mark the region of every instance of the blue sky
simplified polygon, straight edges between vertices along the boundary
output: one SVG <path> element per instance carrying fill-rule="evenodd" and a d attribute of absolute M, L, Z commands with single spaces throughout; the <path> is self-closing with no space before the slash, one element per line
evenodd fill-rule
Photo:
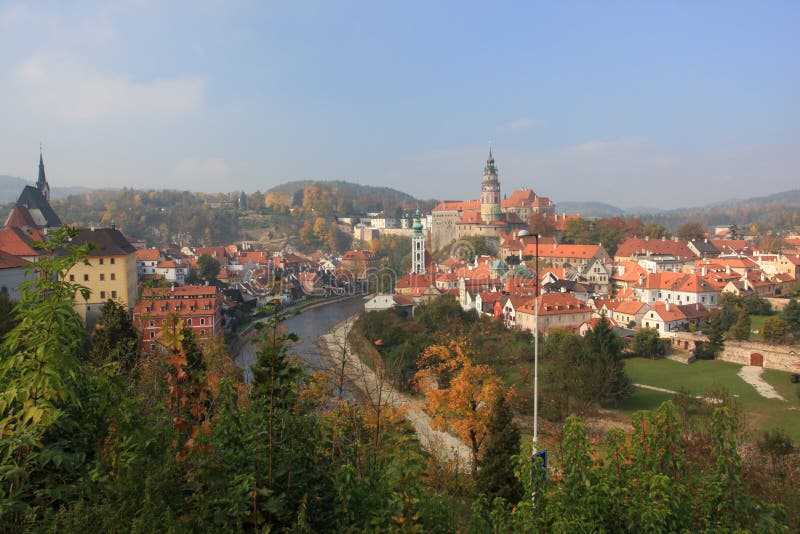
<path fill-rule="evenodd" d="M 50 184 L 253 192 L 293 179 L 324 178 L 395 187 L 424 198 L 476 198 L 489 141 L 498 162 L 503 190 L 527 186 L 554 200 L 597 200 L 624 206 L 678 207 L 731 198 L 763 195 L 799 187 L 800 151 L 800 3 L 796 2 L 331 2 L 132 2 L 0 2 L 0 173 L 35 179 L 39 141 L 43 142 Z"/>

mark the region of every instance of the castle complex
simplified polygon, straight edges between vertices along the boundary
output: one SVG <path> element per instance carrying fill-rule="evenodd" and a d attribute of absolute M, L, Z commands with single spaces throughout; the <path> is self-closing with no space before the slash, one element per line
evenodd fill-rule
<path fill-rule="evenodd" d="M 480 200 L 460 201 L 442 201 L 432 210 L 432 224 L 430 232 L 432 250 L 438 250 L 454 241 L 470 236 L 479 236 L 497 238 L 512 231 L 527 228 L 529 217 L 536 212 L 551 216 L 555 214 L 555 205 L 550 199 L 536 195 L 532 190 L 525 188 L 513 192 L 509 197 L 502 200 L 497 167 L 490 148 L 483 175 Z"/>

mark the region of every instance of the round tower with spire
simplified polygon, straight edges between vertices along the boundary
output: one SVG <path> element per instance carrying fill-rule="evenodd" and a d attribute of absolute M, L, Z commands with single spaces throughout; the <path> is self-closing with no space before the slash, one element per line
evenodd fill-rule
<path fill-rule="evenodd" d="M 425 236 L 423 230 L 423 226 L 420 219 L 420 211 L 417 209 L 412 227 L 413 231 L 412 240 L 412 274 L 426 274 L 425 243 Z"/>
<path fill-rule="evenodd" d="M 498 172 L 492 152 L 490 147 L 486 164 L 484 169 L 483 178 L 481 189 L 481 217 L 483 222 L 487 224 L 501 220 L 501 208 L 500 185 L 498 178 Z"/>

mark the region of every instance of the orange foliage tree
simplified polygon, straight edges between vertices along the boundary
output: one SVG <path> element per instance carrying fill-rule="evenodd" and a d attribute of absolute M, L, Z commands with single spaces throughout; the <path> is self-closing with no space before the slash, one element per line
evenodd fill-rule
<path fill-rule="evenodd" d="M 194 342 L 190 328 L 186 327 L 183 320 L 173 313 L 164 322 L 162 335 L 165 345 L 170 349 L 166 377 L 168 395 L 166 399 L 166 407 L 172 415 L 173 425 L 179 436 L 175 443 L 178 448 L 176 458 L 180 463 L 193 448 L 198 431 L 209 431 L 209 407 L 211 403 L 211 394 L 206 381 L 206 366 L 201 352 Z"/>
<path fill-rule="evenodd" d="M 510 402 L 513 391 L 506 391 L 501 380 L 489 365 L 472 363 L 472 349 L 463 341 L 451 340 L 447 343 L 428 346 L 420 356 L 418 364 L 419 369 L 414 378 L 415 387 L 426 395 L 426 408 L 432 420 L 433 429 L 442 431 L 449 429 L 468 443 L 472 453 L 471 464 L 473 476 L 476 472 L 478 454 L 488 432 L 487 425 L 494 400 L 500 395 L 504 395 Z"/>

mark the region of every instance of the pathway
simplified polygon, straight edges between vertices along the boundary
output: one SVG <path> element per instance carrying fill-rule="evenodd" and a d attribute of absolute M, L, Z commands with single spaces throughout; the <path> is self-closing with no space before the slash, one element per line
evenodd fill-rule
<path fill-rule="evenodd" d="M 741 378 L 756 389 L 759 394 L 766 398 L 785 400 L 774 388 L 771 384 L 767 383 L 761 376 L 763 371 L 763 368 L 759 366 L 743 366 L 737 374 Z"/>
<path fill-rule="evenodd" d="M 364 364 L 358 356 L 351 351 L 346 336 L 352 325 L 352 318 L 337 325 L 327 334 L 321 336 L 328 349 L 329 364 L 330 369 L 341 369 L 344 359 L 346 379 L 373 403 L 392 406 L 401 410 L 414 427 L 421 445 L 427 450 L 436 451 L 441 457 L 457 461 L 462 470 L 468 471 L 470 466 L 471 449 L 457 437 L 447 432 L 436 431 L 432 428 L 430 418 L 423 410 L 424 403 L 420 400 L 404 394 L 394 388 L 386 377 L 380 376 Z"/>

